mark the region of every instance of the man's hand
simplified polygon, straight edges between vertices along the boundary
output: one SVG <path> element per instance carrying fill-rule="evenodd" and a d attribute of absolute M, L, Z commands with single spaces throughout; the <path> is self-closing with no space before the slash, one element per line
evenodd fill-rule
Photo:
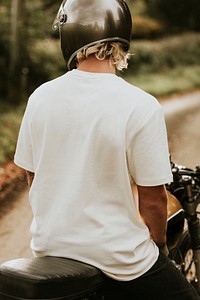
<path fill-rule="evenodd" d="M 158 247 L 160 251 L 166 255 L 167 257 L 169 255 L 169 251 L 166 243 L 162 244 L 157 244 Z"/>

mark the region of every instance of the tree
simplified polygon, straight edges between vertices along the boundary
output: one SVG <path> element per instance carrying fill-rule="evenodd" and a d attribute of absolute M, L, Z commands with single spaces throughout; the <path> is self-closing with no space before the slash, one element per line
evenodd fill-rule
<path fill-rule="evenodd" d="M 6 87 L 5 94 L 6 99 L 11 103 L 16 105 L 22 101 L 25 97 L 27 92 L 27 88 L 31 85 L 30 90 L 34 89 L 38 85 L 43 81 L 48 80 L 48 74 L 45 73 L 44 69 L 38 68 L 38 65 L 33 57 L 33 52 L 35 45 L 39 40 L 43 40 L 49 36 L 51 38 L 51 26 L 57 10 L 60 4 L 60 1 L 42 0 L 36 0 L 33 2 L 26 0 L 12 0 L 10 5 L 4 4 L 6 9 L 10 12 L 10 30 L 7 34 L 9 41 L 6 56 L 4 52 L 4 60 L 8 63 L 4 65 L 3 69 L 6 70 L 3 80 Z M 1 37 L 0 39 L 0 45 L 1 43 Z M 36 81 L 34 86 L 34 80 Z"/>
<path fill-rule="evenodd" d="M 21 94 L 21 74 L 22 62 L 21 58 L 22 42 L 21 44 L 22 39 L 20 27 L 22 27 L 23 20 L 23 16 L 24 0 L 12 0 L 11 7 L 11 20 L 10 25 L 11 23 L 10 32 L 10 55 L 8 71 L 8 80 L 7 85 L 8 89 L 8 93 L 7 95 L 9 100 L 13 103 L 18 103 L 20 102 Z"/>
<path fill-rule="evenodd" d="M 180 31 L 191 30 L 198 31 L 200 28 L 199 16 L 200 6 L 200 0 L 185 0 L 187 1 L 179 0 L 144 0 L 148 6 L 150 12 L 157 18 L 159 18 L 165 22 L 168 26 L 169 31 Z"/>

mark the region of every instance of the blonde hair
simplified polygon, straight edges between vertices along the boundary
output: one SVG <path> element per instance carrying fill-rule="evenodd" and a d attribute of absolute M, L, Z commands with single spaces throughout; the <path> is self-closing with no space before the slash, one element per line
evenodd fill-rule
<path fill-rule="evenodd" d="M 76 58 L 79 65 L 80 63 L 91 55 L 93 55 L 99 60 L 111 60 L 118 70 L 122 70 L 127 68 L 128 66 L 128 60 L 130 56 L 130 54 L 124 51 L 122 46 L 120 43 L 112 42 L 106 42 L 102 43 L 99 43 L 95 45 L 83 49 L 78 52 Z"/>

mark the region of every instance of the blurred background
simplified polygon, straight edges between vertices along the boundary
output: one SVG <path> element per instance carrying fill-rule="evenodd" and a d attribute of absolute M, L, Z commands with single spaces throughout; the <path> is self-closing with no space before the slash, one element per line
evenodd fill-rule
<path fill-rule="evenodd" d="M 62 0 L 0 0 L 0 108 L 0 216 L 5 215 L 2 202 L 6 202 L 25 187 L 25 177 L 24 172 L 13 164 L 13 157 L 19 128 L 28 97 L 34 89 L 44 82 L 52 79 L 66 72 L 66 68 L 60 49 L 58 32 L 52 30 L 52 24 Z M 200 86 L 200 22 L 199 18 L 200 6 L 200 0 L 127 0 L 133 16 L 133 29 L 131 47 L 131 57 L 128 70 L 118 74 L 131 83 L 143 89 L 157 97 L 160 102 L 164 101 L 168 97 L 180 95 L 198 90 Z M 190 112 L 188 120 L 194 119 Z M 177 140 L 178 133 L 172 137 Z M 26 209 L 23 216 L 27 215 Z M 187 139 L 186 144 L 191 143 Z"/>
<path fill-rule="evenodd" d="M 66 69 L 59 45 L 58 32 L 52 30 L 52 24 L 62 0 L 0 0 L 0 18 L 1 22 L 0 31 L 0 165 L 12 157 L 22 113 L 29 94 L 42 83 L 64 73 Z M 200 23 L 199 18 L 200 0 L 127 0 L 133 16 L 133 29 L 131 49 L 132 54 L 128 70 L 120 74 L 133 84 L 138 86 L 157 97 L 166 96 L 176 93 L 183 93 L 200 87 Z"/>

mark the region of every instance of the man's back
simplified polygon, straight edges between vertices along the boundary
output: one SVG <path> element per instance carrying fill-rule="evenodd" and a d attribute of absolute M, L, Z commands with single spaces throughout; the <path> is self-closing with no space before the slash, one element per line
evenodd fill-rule
<path fill-rule="evenodd" d="M 104 272 L 111 273 L 118 278 L 133 277 L 145 272 L 148 267 L 154 263 L 159 252 L 149 237 L 149 232 L 139 216 L 137 205 L 132 196 L 130 171 L 127 162 L 129 144 L 133 142 L 134 138 L 147 122 L 151 118 L 160 111 L 160 106 L 152 97 L 127 83 L 113 74 L 95 74 L 74 70 L 55 80 L 40 87 L 30 98 L 24 124 L 30 130 L 24 138 L 27 145 L 27 140 L 31 141 L 33 150 L 31 162 L 28 147 L 27 154 L 23 153 L 23 158 L 20 158 L 20 145 L 15 158 L 16 163 L 32 171 L 37 170 L 30 194 L 30 200 L 34 214 L 34 219 L 31 227 L 32 239 L 32 248 L 35 254 L 39 256 L 51 255 L 68 257 L 87 262 L 101 268 Z M 120 276 L 120 271 L 126 262 L 131 270 Z M 137 263 L 141 260 L 139 252 L 143 254 L 143 263 Z M 133 251 L 137 253 L 130 258 Z M 146 250 L 141 252 L 141 247 Z M 22 161 L 26 161 L 25 165 Z"/>

